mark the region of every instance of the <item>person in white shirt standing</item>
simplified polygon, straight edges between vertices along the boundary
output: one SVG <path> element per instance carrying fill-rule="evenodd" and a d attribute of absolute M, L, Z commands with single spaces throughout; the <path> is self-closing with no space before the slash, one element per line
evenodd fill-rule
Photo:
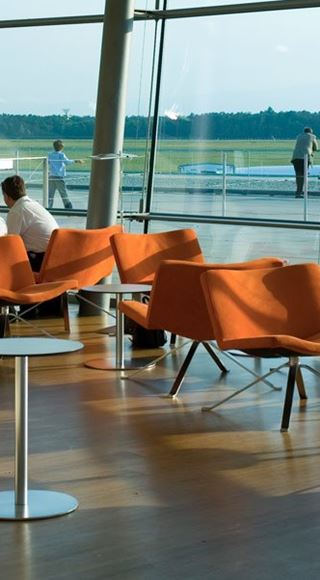
<path fill-rule="evenodd" d="M 53 151 L 48 154 L 49 174 L 49 195 L 48 206 L 50 210 L 53 206 L 56 189 L 59 192 L 65 208 L 68 209 L 72 209 L 72 204 L 68 196 L 65 182 L 66 170 L 67 165 L 75 163 L 84 163 L 81 159 L 72 160 L 67 157 L 63 151 L 64 146 L 62 141 L 60 139 L 53 141 Z"/>
<path fill-rule="evenodd" d="M 39 271 L 52 232 L 59 227 L 56 221 L 52 215 L 36 201 L 31 199 L 27 194 L 23 178 L 17 175 L 5 178 L 1 185 L 5 203 L 9 208 L 7 219 L 7 230 L 9 234 L 17 234 L 21 236 L 24 242 L 33 271 Z"/>

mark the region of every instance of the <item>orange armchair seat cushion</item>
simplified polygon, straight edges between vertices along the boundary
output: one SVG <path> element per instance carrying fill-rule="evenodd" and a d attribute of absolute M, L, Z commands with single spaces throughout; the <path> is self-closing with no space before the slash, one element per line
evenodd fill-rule
<path fill-rule="evenodd" d="M 67 291 L 77 287 L 77 280 L 66 280 L 61 282 L 60 281 L 49 283 L 39 284 L 23 287 L 16 291 L 0 287 L 0 296 L 2 301 L 6 301 L 18 304 L 34 304 L 34 303 L 47 301 L 60 295 Z"/>
<path fill-rule="evenodd" d="M 145 327 L 148 326 L 149 328 L 148 321 L 148 305 L 134 300 L 125 300 L 120 303 L 119 307 L 120 311 L 139 324 Z"/>

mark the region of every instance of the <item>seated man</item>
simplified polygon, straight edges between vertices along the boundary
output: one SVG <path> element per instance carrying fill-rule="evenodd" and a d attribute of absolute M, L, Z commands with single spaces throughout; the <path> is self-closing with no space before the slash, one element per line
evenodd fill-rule
<path fill-rule="evenodd" d="M 17 234 L 21 236 L 25 245 L 33 271 L 39 271 L 52 231 L 59 227 L 56 221 L 52 215 L 36 201 L 33 200 L 27 195 L 24 180 L 18 174 L 5 179 L 1 184 L 4 200 L 9 209 L 7 220 L 7 228 L 8 234 Z"/>
<path fill-rule="evenodd" d="M 7 228 L 5 220 L 1 217 L 0 218 L 0 235 L 3 236 L 1 235 L 6 235 L 7 233 Z"/>
<path fill-rule="evenodd" d="M 36 272 L 40 270 L 41 265 L 52 231 L 59 227 L 56 221 L 51 214 L 36 201 L 27 196 L 24 180 L 18 174 L 5 179 L 1 184 L 4 200 L 9 209 L 7 220 L 7 226 L 8 234 L 17 234 L 21 236 L 24 242 L 28 255 L 32 270 Z M 60 297 L 46 302 L 40 305 L 37 310 L 33 308 L 28 317 L 31 318 L 38 314 L 45 316 L 50 315 L 58 315 L 60 312 Z"/>

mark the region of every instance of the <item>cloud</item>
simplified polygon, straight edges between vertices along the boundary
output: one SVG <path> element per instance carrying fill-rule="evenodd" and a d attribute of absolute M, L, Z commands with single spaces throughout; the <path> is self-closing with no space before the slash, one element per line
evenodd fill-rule
<path fill-rule="evenodd" d="M 289 50 L 288 46 L 284 45 L 277 45 L 275 48 L 276 52 L 283 53 L 288 53 L 289 51 Z"/>

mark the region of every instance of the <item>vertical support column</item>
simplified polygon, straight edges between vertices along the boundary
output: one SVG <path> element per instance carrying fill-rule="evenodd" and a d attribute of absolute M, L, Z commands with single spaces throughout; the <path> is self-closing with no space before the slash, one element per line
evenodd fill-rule
<path fill-rule="evenodd" d="M 16 423 L 15 446 L 15 504 L 19 506 L 25 506 L 28 502 L 28 356 L 17 356 L 15 359 L 15 418 Z"/>
<path fill-rule="evenodd" d="M 134 15 L 134 0 L 106 0 L 103 30 L 95 126 L 93 149 L 93 155 L 108 153 L 119 153 L 123 148 L 123 141 L 129 57 Z M 93 159 L 92 164 L 88 206 L 87 227 L 92 228 L 103 227 L 115 223 L 117 214 L 120 182 L 120 159 L 98 160 Z"/>
<path fill-rule="evenodd" d="M 156 153 L 158 137 L 159 113 L 160 96 L 162 73 L 163 62 L 164 44 L 166 19 L 163 19 L 161 25 L 160 37 L 159 44 L 158 59 L 156 81 L 154 101 L 153 123 L 152 130 L 148 176 L 146 202 L 144 211 L 149 214 L 151 207 L 154 183 L 156 159 Z M 144 233 L 148 233 L 149 225 L 148 219 L 144 223 Z M 163 0 L 163 10 L 167 10 L 167 0 Z M 159 8 L 159 3 L 157 3 L 155 7 Z"/>

